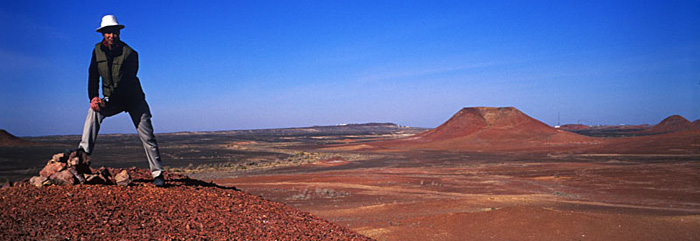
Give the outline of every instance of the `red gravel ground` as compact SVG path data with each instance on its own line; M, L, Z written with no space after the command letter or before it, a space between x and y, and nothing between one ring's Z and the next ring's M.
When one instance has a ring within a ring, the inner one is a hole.
M223 187L178 175L166 174L166 188L158 188L151 183L146 170L128 169L135 181L129 187L98 185L34 187L27 185L0 189L0 236L4 240L371 240L348 229L301 211L231 188Z

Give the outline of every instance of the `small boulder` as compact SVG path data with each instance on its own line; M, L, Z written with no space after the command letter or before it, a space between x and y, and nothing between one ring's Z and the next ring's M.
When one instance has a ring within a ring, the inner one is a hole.
M77 182L74 175L69 171L71 170L64 170L54 174L49 178L53 184L60 185L73 185L77 184Z
M131 182L132 181L130 176L126 170L124 170L115 175L115 180L117 184L117 185L124 186L128 186Z
M67 158L65 154L66 153L57 153L52 156L52 160L51 161L57 162L61 162L65 163Z
M30 184L37 187L41 187L43 186L50 185L50 182L48 178L43 176L35 176L31 178L30 177L29 182Z
M66 168L66 163L59 162L55 161L52 158L40 172L40 176L48 178L54 174L63 170Z

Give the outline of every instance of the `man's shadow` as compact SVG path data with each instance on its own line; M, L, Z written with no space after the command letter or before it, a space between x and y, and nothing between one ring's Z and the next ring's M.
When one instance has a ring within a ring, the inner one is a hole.
M230 190L241 191L238 189L234 186L223 186L216 184L212 182L208 182L196 179L185 178L167 179L166 177L166 181L163 187L164 188L174 187L181 186L204 187L211 187L225 189ZM132 184L141 183L152 183L153 179L134 179Z

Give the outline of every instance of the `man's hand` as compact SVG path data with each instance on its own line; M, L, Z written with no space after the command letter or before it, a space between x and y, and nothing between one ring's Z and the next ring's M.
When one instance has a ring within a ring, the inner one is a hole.
M101 108L105 107L105 103L104 102L101 98L97 97L93 97L90 104L90 108L95 111L100 111Z

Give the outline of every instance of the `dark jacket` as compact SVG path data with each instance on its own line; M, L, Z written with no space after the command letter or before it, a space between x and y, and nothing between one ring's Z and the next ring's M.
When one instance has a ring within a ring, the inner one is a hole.
M89 69L88 86L88 93L90 100L95 97L99 97L98 89L100 81L100 76L102 79L102 92L104 97L108 97L111 105L116 105L122 107L127 107L145 98L140 82L137 76L138 68L138 53L120 40L115 49L110 50L100 42L95 45Z

